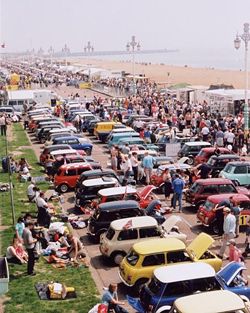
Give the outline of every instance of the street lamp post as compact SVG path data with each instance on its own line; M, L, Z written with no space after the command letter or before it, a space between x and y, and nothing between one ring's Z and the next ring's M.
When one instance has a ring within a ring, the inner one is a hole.
M51 45L48 51L48 53L50 57L50 64L52 67L52 59L54 52L54 50Z
M245 92L244 96L245 100L244 109L244 122L245 130L248 134L249 128L249 113L248 94L248 44L250 40L249 23L244 23L244 31L242 35L238 35L237 33L235 40L234 41L234 45L236 49L239 49L240 48L241 40L244 42L245 46L245 56L244 60L245 66Z
M84 48L84 53L88 53L86 52L91 53L95 52L94 51L94 46L90 44L92 43L89 41L88 41L86 46Z
M127 51L131 51L130 50L131 47L132 55L133 71L133 94L135 94L135 51L137 47L137 51L139 51L141 47L139 42L136 42L135 37L136 36L132 36L132 38L131 42L128 42L126 46L127 50Z
M62 52L65 56L65 66L67 66L67 57L70 53L70 50L68 46L67 45L66 43L62 49Z

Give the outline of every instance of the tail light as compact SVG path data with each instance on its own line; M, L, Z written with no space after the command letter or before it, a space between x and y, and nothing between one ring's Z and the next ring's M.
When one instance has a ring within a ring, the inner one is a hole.
M128 281L131 281L132 277L131 275L128 275L127 278Z

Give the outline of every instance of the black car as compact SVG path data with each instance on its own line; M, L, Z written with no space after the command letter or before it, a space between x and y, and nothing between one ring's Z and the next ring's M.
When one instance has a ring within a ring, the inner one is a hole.
M145 213L139 206L138 202L133 200L124 200L120 201L116 201L104 203L100 204L93 214L90 218L88 224L88 235L89 235L99 242L101 234L107 231L112 221L119 219L141 216L145 215Z
M240 161L240 157L238 155L232 154L225 154L217 156L215 155L214 155L210 157L207 163L211 169L210 175L212 175L212 177L218 177L220 172L221 171L222 171L228 162L239 161Z
M86 128L90 135L93 135L94 134L94 130L95 126L99 121L100 123L100 119L94 119L92 120L88 120L86 127Z

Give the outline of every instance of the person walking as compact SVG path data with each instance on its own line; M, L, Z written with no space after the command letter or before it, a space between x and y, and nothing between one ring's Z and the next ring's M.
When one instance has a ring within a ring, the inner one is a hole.
M144 170L144 171L146 178L146 184L149 185L150 183L152 172L153 167L154 165L155 159L150 155L149 154L148 150L146 153L145 151L145 155L143 159L142 163Z
M239 237L239 221L240 213L242 210L242 208L240 208L239 203L236 199L234 202L233 200L233 203L232 210L231 210L235 217L236 221L235 236L236 238Z
M137 157L137 153L136 152L132 152L131 159L130 157L132 167L133 175L134 173L134 178L136 182L137 185L138 181L138 170L139 162Z
M34 269L35 259L34 248L35 250L35 245L37 241L37 239L33 238L32 233L32 231L34 227L34 223L32 222L28 222L26 227L24 228L22 238L23 238L23 242L28 254L27 273L29 275L34 276L35 274Z
M173 192L174 192L173 199L173 209L176 210L176 204L178 200L179 210L180 214L182 211L182 199L183 191L185 184L185 182L180 178L178 174L175 174L174 179L172 182Z
M223 209L224 217L223 229L224 233L221 247L217 256L223 259L224 254L228 243L230 239L234 239L235 235L236 224L236 220L235 216L231 213L231 209L227 207L226 207Z
M7 121L5 116L4 114L0 116L0 122L1 136L6 136L7 126Z
M172 189L171 176L168 168L166 168L163 173L163 177L162 177L164 184L164 188L165 200L169 200L170 195L172 191Z

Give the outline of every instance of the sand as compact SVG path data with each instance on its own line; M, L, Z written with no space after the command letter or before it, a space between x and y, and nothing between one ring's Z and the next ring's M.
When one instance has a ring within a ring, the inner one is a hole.
M212 84L220 84L233 85L234 88L245 89L245 71L227 70L221 70L210 68L196 68L176 66L165 65L155 64L145 65L135 63L135 74L145 74L145 76L158 83L161 83L163 87L167 87L171 85L182 83L186 83L190 85L196 85L209 86ZM95 67L99 67L104 69L115 70L123 70L132 73L133 71L133 67L132 62L111 61L107 60L83 59L71 60L71 64L90 64Z

